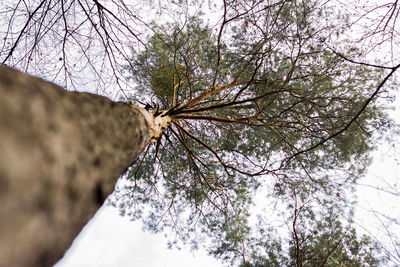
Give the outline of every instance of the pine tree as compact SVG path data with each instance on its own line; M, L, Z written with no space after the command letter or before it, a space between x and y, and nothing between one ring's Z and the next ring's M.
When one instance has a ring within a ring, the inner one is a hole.
M352 30L348 17L326 3L311 0L293 1L225 1L209 9L223 11L217 26L205 23L200 11L191 16L185 1L173 1L178 20L160 25L143 21L123 0L120 6L113 1L109 6L98 1L43 1L34 2L19 36L8 30L0 55L2 62L26 70L38 70L55 79L61 76L69 89L76 87L77 80L85 84L87 71L92 71L102 94L107 93L109 83L117 85L125 103L117 103L92 94L70 92L2 67L1 88L0 131L6 152L0 166L5 192L1 196L7 204L0 214L18 214L17 221L34 221L35 216L43 218L34 228L24 227L36 234L59 219L65 232L51 227L40 247L35 243L36 237L28 235L22 258L12 255L15 245L0 258L32 262L39 266L53 263L62 253L79 230L111 190L121 172L125 181L110 198L110 203L119 206L122 214L143 219L148 229L155 231L172 228L178 238L171 241L171 246L180 242L189 243L194 249L211 238L210 253L235 265L254 266L305 266L376 265L384 261L379 255L373 242L357 236L351 223L351 204L348 196L368 166L376 137L391 125L380 98L398 67L364 63L367 53L360 44L341 37ZM288 223L291 219L290 239L282 240L274 234L276 230L265 217L256 228L264 239L255 236L249 221L251 204L256 193L264 190L285 208ZM37 188L27 195L17 177L27 177L17 171L37 162L26 170ZM41 47L47 47L46 37L56 44L43 66ZM9 28L19 23L16 14L22 9L19 2L10 14ZM5 232L14 233L19 229L12 216L4 225ZM21 203L30 203L37 213L15 212ZM152 33L144 38L130 25L141 25ZM18 151L14 138L29 140L27 147ZM125 52L131 38L144 46ZM16 160L24 154L35 160ZM55 71L44 72L51 64L55 64ZM6 164L10 157L21 165ZM58 145L63 144L72 150L59 150ZM61 153L58 159L52 162L53 153ZM134 88L130 94L125 89L125 85ZM43 165L40 174L32 170ZM344 219L337 219L344 213L350 214ZM53 210L62 213L53 218ZM113 81L106 80L109 73ZM118 9L124 16L115 14Z

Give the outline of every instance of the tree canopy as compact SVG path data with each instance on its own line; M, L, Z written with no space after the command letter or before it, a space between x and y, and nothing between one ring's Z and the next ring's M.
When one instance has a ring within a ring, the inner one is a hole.
M378 266L386 261L385 255L369 237L357 235L353 223L353 193L357 180L364 175L377 140L392 124L386 113L387 102L394 83L388 82L400 65L389 62L368 62L371 50L353 39L354 24L348 13L338 7L322 1L306 0L297 1L283 0L253 1L226 0L205 2L169 1L171 18L164 21L147 21L129 9L126 1L92 1L61 1L53 6L49 1L38 1L27 22L11 48L3 47L0 58L6 63L14 62L28 69L30 55L42 52L34 47L25 54L18 50L19 37L42 26L55 34L57 24L65 31L55 46L63 52L59 69L68 89L74 84L74 74L65 47L71 44L88 63L75 63L94 71L96 79L103 83L101 71L111 69L106 74L114 77L124 101L145 106L157 116L170 116L173 120L156 141L149 145L138 161L129 168L110 200L113 205L118 205L122 213L137 219L142 218L148 229L159 231L169 227L175 234L170 245L190 244L195 249L201 243L208 244L210 253L224 260L245 266ZM397 1L388 7L394 11L383 18L385 37L396 31L393 17L399 14ZM265 195L266 211L255 220L252 205L256 195ZM89 37L94 36L100 47L83 48L76 36ZM48 15L39 12L47 5L57 19L54 25L47 23ZM38 45L48 31L40 30L34 42ZM128 26L130 19L140 26L140 32ZM72 21L70 12L77 9L80 13ZM123 89L122 81L132 87L130 93ZM97 70L95 62L103 57L103 65ZM370 37L379 34L380 23ZM129 37L142 45L135 47ZM12 15L13 23L22 20ZM217 14L217 21L208 14Z

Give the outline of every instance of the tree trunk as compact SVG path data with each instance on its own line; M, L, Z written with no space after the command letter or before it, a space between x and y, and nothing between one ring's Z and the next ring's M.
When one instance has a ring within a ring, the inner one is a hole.
M118 178L139 155L150 140L152 134L149 130L149 123L140 108L121 103L113 102L104 97L87 93L69 92L53 84L27 75L3 65L0 69L0 267L19 266L50 266L61 258L76 236L112 191Z

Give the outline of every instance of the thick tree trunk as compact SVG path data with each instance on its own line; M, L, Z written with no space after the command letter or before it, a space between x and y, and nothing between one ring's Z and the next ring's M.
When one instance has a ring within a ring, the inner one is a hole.
M27 75L3 65L0 69L0 267L21 266L50 266L60 259L75 237L111 192L117 179L138 156L150 140L149 124L140 109L123 103L115 103L104 97L87 93L69 92L53 84Z

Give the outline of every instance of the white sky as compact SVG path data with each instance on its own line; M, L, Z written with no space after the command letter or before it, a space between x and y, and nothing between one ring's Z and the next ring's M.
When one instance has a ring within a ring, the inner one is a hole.
M107 206L103 206L85 228L74 242L73 245L64 258L55 266L60 267L108 267L112 266L125 267L168 267L173 266L178 267L182 266L199 267L220 267L222 264L210 256L207 255L205 251L196 251L194 256L188 249L176 250L178 249L171 250L167 249L167 239L161 234L152 234L148 232L142 232L141 222L132 222L126 217L122 217L118 215L118 209Z
M119 216L117 208L103 206L77 238L65 257L55 266L60 267L108 267L112 266L125 267L168 267L172 266L177 267L219 267L224 265L207 254L203 249L193 252L187 249L177 250L167 250L167 240L162 233L154 234L142 231L141 222L131 222L128 217ZM372 209L393 216L400 220L399 197L394 197L389 194L360 185L358 192L359 200L357 214L356 226L365 227L375 235L384 234L381 230L382 226L377 218L365 209ZM385 145L376 152L375 159L370 168L367 176L360 181L361 184L384 186L381 180L400 185L400 157L394 153L391 146ZM397 116L397 122L400 123L400 110L392 113ZM381 235L380 238L387 239L387 237Z
M155 234L143 232L141 222L131 222L128 217L119 217L118 208L103 206L75 240L73 245L64 258L55 266L60 267L108 267L112 266L125 267L188 267L221 267L223 264L207 254L204 250L200 250L192 252L188 249L167 249L167 241L163 233ZM385 143L374 154L374 160L369 168L367 176L359 181L358 195L359 201L357 205L355 225L359 230L365 229L380 240L390 242L380 221L381 217L377 217L368 210L379 211L400 221L400 197L385 193L364 185L373 185L387 189L391 186L400 193L400 151L398 147ZM391 117L400 125L400 109L391 112ZM392 225L390 229L393 233L400 232L400 226ZM393 105L395 107L400 107L400 99L397 99Z
M169 266L180 267L186 266L195 267L219 267L224 265L209 255L202 249L191 253L188 249L176 250L167 250L167 240L163 233L155 234L142 231L142 226L140 222L131 222L128 217L119 217L117 208L103 206L78 237L64 258L58 263L56 267L101 267L105 266L132 267L165 267ZM358 187L357 193L359 201L357 205L355 225L360 231L364 230L371 235L375 236L381 240L391 241L383 230L382 220L369 210L379 211L400 221L400 198L364 185L366 184L388 189L390 186L400 192L400 152L398 148L385 143L374 154L374 160L369 168L367 176L358 182L363 185ZM392 111L391 115L399 125L400 123L400 109ZM400 107L400 102L398 98L393 107ZM400 234L400 225L390 227L397 227ZM395 234L395 228L390 228Z
M118 208L103 206L75 240L73 245L64 258L55 266L60 267L108 267L112 266L125 267L167 267L171 266L178 267L188 266L193 267L219 267L224 265L207 254L204 250L200 250L192 252L188 249L176 250L167 249L167 241L163 233L155 234L143 232L141 222L131 222L128 217L119 217ZM359 201L356 216L356 227L365 228L380 239L389 241L378 218L367 210L376 210L400 220L400 198L369 187L364 184L387 188L386 182L393 186L397 186L397 192L400 192L400 151L395 147L385 143L375 153L375 158L369 169L367 176L358 182L363 185L358 188ZM400 124L400 110L395 110L390 114ZM399 98L394 104L395 108L400 106ZM400 233L400 227L397 225L398 232Z

